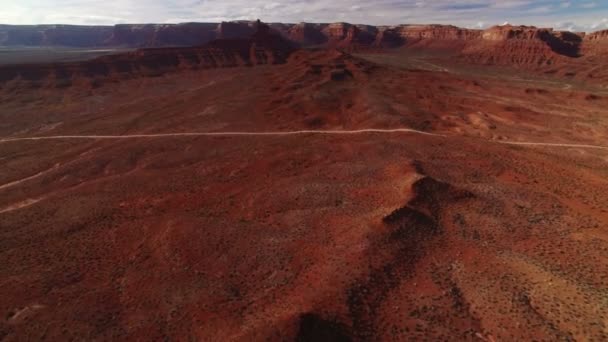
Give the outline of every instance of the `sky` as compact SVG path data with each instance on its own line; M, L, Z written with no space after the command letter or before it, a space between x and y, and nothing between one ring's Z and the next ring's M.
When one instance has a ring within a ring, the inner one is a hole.
M608 0L0 0L0 24L71 24L100 25L124 23L153 23L212 22L261 19L266 22L344 22L380 25L427 23L452 24L464 27L481 28L504 23L531 25L576 31L594 31L608 28Z

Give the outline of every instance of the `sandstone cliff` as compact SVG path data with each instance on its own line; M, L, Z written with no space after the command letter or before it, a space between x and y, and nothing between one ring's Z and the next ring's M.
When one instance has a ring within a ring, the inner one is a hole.
M284 63L294 49L294 45L272 30L266 25L259 23L252 25L253 33L249 38L218 39L200 47L149 48L119 54L104 56L88 61L69 63L15 65L0 67L0 88L12 82L25 82L34 87L42 86L59 87L69 86L76 81L83 81L94 86L98 83L113 80L137 77L158 76L171 72L183 70L190 70Z
M290 27L287 31L287 36L289 39L302 45L318 45L326 43L328 40L327 36L323 32L323 28L325 25L320 24L300 23Z
M582 39L579 35L563 32L556 32L551 29L522 26L514 26L507 25L492 27L482 32L481 39L469 43L463 51L463 55L468 60L474 62L488 64L521 65L551 65L566 57L578 57Z
M122 59L133 60L134 65L160 63L159 69L166 62L169 69L184 65L194 67L211 67L229 65L248 65L260 63L281 63L285 58L285 50L276 46L323 46L350 51L390 48L427 49L441 50L458 60L468 63L510 66L537 69L543 72L570 75L587 79L608 79L605 56L608 51L608 30L588 34L567 32L529 26L495 26L485 30L467 29L446 25L409 25L387 26L356 25L347 23L317 24L304 23L294 24L275 23L263 26L264 34L281 40L271 48L251 41L251 37L259 31L260 23L248 21L213 23L189 23L173 25L117 25L113 27L95 26L44 25L40 26L0 26L0 46L26 45L33 46L52 45L73 46L183 47L188 48L161 50L143 50L130 57L113 57L123 66L126 62ZM178 57L169 57L173 53Z
M584 37L583 50L584 55L605 55L608 51L608 30L599 31L591 34L589 34Z
M433 42L456 42L486 46L490 42L541 42L560 55L575 57L583 45L602 46L606 40L608 30L594 33L588 35L527 26L496 26L486 30L466 29L448 25L410 25L386 26L355 25L347 23L315 24L307 23L292 24L272 23L269 27L290 40L303 46L328 44L334 46L347 47L351 45L362 46L429 46ZM255 21L238 21L236 22L164 24L97 26L47 25L29 26L0 25L0 46L63 46L86 47L114 46L137 47L192 46L202 45L216 39L248 38L255 30Z

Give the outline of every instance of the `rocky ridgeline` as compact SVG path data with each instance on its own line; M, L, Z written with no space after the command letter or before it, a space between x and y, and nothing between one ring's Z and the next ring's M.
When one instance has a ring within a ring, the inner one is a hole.
M144 24L125 24L109 26L36 25L31 26L0 25L0 46L62 46L85 47L148 47L193 46L205 44L216 39L246 38L255 32L256 21L235 21L218 23ZM387 26L355 25L347 23L318 24L310 23L288 24L272 23L270 27L292 41L306 46L328 44L345 46L352 44L367 46L399 46L422 40L497 41L520 40L564 41L570 44L574 42L581 44L608 40L608 30L589 34L564 32L541 28L522 26L496 26L486 30L466 29L448 25L409 25Z
M254 23L251 34L246 38L231 38L217 39L202 46L196 47L180 47L146 48L124 53L105 56L86 61L69 63L32 64L0 66L0 87L24 82L33 87L67 87L76 83L94 86L109 81L140 77L152 77L182 70L195 70L283 63L295 48L292 43L279 34L271 30L267 25L260 23Z
M464 58L471 62L486 64L519 65L551 66L565 58L580 57L580 47L583 41L584 34L558 31L548 28L540 28L525 26L506 26L495 26L482 32L479 40L471 42L461 51Z
M482 35L482 31L478 30L465 29L453 26L439 25L405 25L399 27L397 31L402 38L412 40L428 39L445 40L472 40L479 39Z
M584 37L584 41L582 45L582 50L583 54L588 55L599 56L597 57L605 56L608 52L608 30L604 30L589 34Z
M289 39L301 45L324 45L345 48L367 48L407 46L411 47L448 49L460 54L470 61L492 64L516 64L551 65L565 58L579 57L586 53L592 54L603 50L608 39L606 32L599 32L589 35L528 26L495 26L485 30L467 29L446 25L409 25L387 26L354 25L346 23L318 24L301 23L295 25L275 24L271 26Z
M602 41L606 43L608 43L608 30L601 30L603 31L598 31L587 35L584 37L586 41Z
M0 45L36 45L111 46L151 46L156 48L143 48L133 52L103 57L81 63L40 65L7 66L0 68L0 84L15 80L23 80L52 85L68 85L75 79L99 80L161 74L177 70L198 69L281 63L299 46L325 46L348 50L399 47L445 49L459 59L470 63L551 68L559 65L576 64L578 73L587 78L604 79L605 75L597 70L608 48L608 30L590 34L565 32L526 26L496 26L483 31L442 25L414 25L386 26L354 25L346 23L322 24L267 24L246 21L215 24L141 25L119 25L112 27L92 27L57 25L13 27L0 25Z

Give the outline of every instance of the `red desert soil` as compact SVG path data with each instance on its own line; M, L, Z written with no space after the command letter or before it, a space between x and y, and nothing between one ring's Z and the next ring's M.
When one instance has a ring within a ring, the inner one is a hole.
M54 78L12 79L0 87L0 307L0 338L7 341L40 340L296 340L300 341L397 340L608 340L608 149L607 95L597 84L566 81L559 76L537 77L493 67L479 69L398 52L354 56L332 49L295 51L282 63L244 63L228 68L173 68L153 78L140 74L94 82L85 73L75 73L58 89ZM410 132L363 132L352 134L213 136L149 136L154 134L200 132L282 132L304 130L406 129L438 134L427 135ZM584 145L588 147L508 145L516 142ZM74 139L22 140L18 138L80 136ZM140 137L95 139L99 135ZM72 65L73 70L85 70L88 63Z

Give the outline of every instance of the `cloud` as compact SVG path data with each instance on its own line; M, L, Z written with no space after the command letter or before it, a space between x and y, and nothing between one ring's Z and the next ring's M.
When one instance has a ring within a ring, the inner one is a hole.
M604 18L599 21L591 25L591 29L595 30L599 30L608 29L608 18Z
M585 3L581 5L582 8L591 9L597 7L597 3L595 2L587 2L589 3Z
M484 26L504 22L507 18L514 24L522 24L542 26L551 26L557 23L571 23L575 26L589 30L593 27L602 27L602 19L608 16L608 1L573 0L374 0L237 0L60 0L0 0L10 2L3 5L0 15L0 22L20 24L59 23L84 24L145 23L150 22L199 21L215 22L225 20L260 19L271 22L325 22L346 21L356 23L382 24L419 23L432 23L453 24L468 27L478 27L480 22Z

